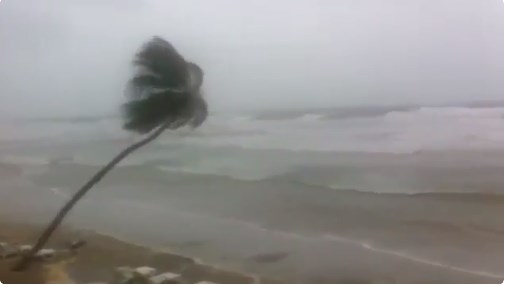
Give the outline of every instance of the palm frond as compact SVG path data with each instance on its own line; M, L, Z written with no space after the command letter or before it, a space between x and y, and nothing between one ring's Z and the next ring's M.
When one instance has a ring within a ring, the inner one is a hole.
M164 88L166 84L158 77L151 74L138 74L131 79L130 82L131 85L136 88Z
M192 91L197 92L200 88L203 82L203 71L197 64L190 62L187 63L188 73L188 89Z
M192 99L194 100L192 104L193 108L193 109L192 115L193 114L191 121L188 123L194 128L199 127L206 119L208 115L208 110L206 101L204 100L200 94Z
M128 84L128 102L123 105L124 129L142 133L147 133L163 123L168 121L172 123L170 128L177 128L185 124L195 127L200 126L205 120L207 116L207 105L200 92L203 81L203 71L198 65L184 60L170 43L156 36L144 45L136 55L134 63L139 69Z
M125 118L125 124L123 128L141 133L147 133L165 121L170 120L175 123L178 119L183 119L183 111L186 107L189 96L187 94L175 93L168 91L157 93L152 93L145 98L131 101L124 104L123 107L123 114Z
M137 53L134 64L160 79L165 88L181 88L185 84L187 69L187 64L184 59L169 42L159 37L155 37L145 44L139 53Z

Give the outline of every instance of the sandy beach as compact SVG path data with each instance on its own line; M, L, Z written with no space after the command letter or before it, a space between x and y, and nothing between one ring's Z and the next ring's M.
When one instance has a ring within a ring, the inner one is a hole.
M4 283L80 283L113 282L118 279L114 268L122 266L134 267L149 266L157 269L159 273L171 272L180 274L185 282L194 283L205 281L216 283L277 283L281 280L263 278L250 274L236 272L204 264L196 259L126 242L91 230L84 230L69 226L63 226L54 233L47 247L57 249L65 249L72 240L81 239L85 241L86 245L74 255L67 254L51 259L46 262L34 262L27 272L13 272L9 269L17 259L6 259L0 260L0 280ZM43 222L50 214L48 208L55 210L59 201L52 201L50 193L33 192L25 187L20 187L18 182L19 168L1 164L0 169L0 179L5 182L5 186L15 191L2 191L0 202L0 242L6 242L11 245L16 246L33 243L35 239L42 229ZM27 194L38 203L30 203L29 209L23 205Z
M10 284L21 283L107 283L118 279L114 269L119 266L127 266L131 267L146 266L154 267L161 272L172 272L181 274L186 283L196 283L204 281L216 283L295 283L304 282L296 279L288 280L278 280L271 278L263 278L250 274L235 272L203 264L192 258L166 252L157 251L89 231L78 230L64 227L55 234L48 247L57 249L66 247L70 241L81 237L88 243L75 254L56 257L46 262L34 262L26 272L12 272L10 268L16 259L0 260L0 280L4 283ZM500 277L478 275L453 268L455 270L445 270L439 266L419 260L417 262L400 258L401 262L397 264L397 270L378 279L375 273L369 272L360 277L343 271L340 279L312 279L311 283L361 283L388 282L393 283L413 269L418 273L426 274L424 278L417 279L423 282L437 282L442 281L464 283L501 283ZM37 225L14 222L8 218L12 213L1 212L0 219L0 240L13 245L29 244L42 227ZM258 262L274 262L276 258L282 258L282 256L266 255L258 258ZM387 255L381 259L385 262L392 262ZM363 264L367 264L370 260L364 257Z
M143 247L123 242L114 238L90 232L82 232L65 228L58 231L48 246L57 249L64 249L72 239L84 236L87 243L81 250L71 255L57 256L45 262L35 261L25 272L14 272L10 270L17 258L0 260L0 281L7 284L18 283L112 283L118 280L115 268L121 266L136 267L149 266L157 269L159 273L170 272L181 274L185 283L196 283L204 281L215 283L278 283L278 280L260 278L255 276L229 271L202 264L194 259L164 252L156 251ZM40 230L40 226L9 222L4 214L0 218L0 239L12 245L29 244Z

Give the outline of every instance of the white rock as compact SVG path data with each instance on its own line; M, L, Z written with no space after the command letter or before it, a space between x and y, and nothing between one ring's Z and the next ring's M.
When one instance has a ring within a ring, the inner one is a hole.
M40 249L35 256L38 257L45 258L49 258L54 256L56 252L54 249Z
M143 277L150 277L156 274L156 269L151 267L145 266L141 266L143 267L139 267L135 268L134 273Z
M25 253L31 250L34 247L31 245L22 245L18 247L19 251L23 253Z
M150 282L156 284L176 283L180 277L180 274L178 274L170 272L166 272L149 278Z

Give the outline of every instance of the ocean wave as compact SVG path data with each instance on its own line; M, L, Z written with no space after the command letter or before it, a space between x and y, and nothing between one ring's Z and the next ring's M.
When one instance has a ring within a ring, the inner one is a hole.
M503 107L477 108L458 107L420 107L415 109L394 111L388 112L383 115L386 120L424 119L433 119L442 118L447 119L451 118L458 119L456 118L465 119L503 119L504 112Z
M461 116L472 117L488 117L503 118L503 104L494 106L482 107L447 106L443 107L415 106L381 107L366 107L344 108L324 108L306 111L302 110L273 111L260 113L252 116L247 117L248 121L256 120L263 121L285 121L324 120L354 119L367 118L387 117L395 118L398 116L408 115L419 116L417 115L430 116L453 117Z
M459 272L472 275L481 276L494 279L503 279L503 274L490 272L477 269L467 268L429 258L425 258L414 254L403 251L390 249L379 246L366 241L358 240L332 234L320 235L312 235L310 236L292 232L271 229L267 229L259 225L248 222L239 221L240 224L244 224L257 230L267 232L270 234L283 236L288 238L313 242L327 241L339 243L343 243L358 247L379 254L391 256L411 262L424 264L434 267L438 267L447 270ZM119 241L125 242L140 246L149 247L150 245L146 243L136 242L131 239L119 236L117 233L100 231L99 233L116 239ZM155 247L151 247L155 250L173 254L178 254L165 248ZM195 263L203 264L202 260L194 257L185 256L191 258ZM237 223L237 221L228 221L233 223ZM219 265L214 265L218 268L219 268ZM225 218L224 222L228 222Z
M51 159L47 157L34 155L6 155L8 156L4 156L0 157L0 163L11 164L15 165L28 166L45 166L50 164L51 163Z
M447 270L491 278L502 279L502 274L462 266L444 261L438 260L434 257L425 257L421 254L412 253L404 249L393 249L366 239L349 237L332 233L319 233L307 234L291 231L266 227L258 223L240 219L215 216L204 213L188 211L169 207L164 207L133 201L124 201L115 199L110 201L135 210L139 213L145 211L149 213L153 211L167 213L172 218L182 217L186 220L192 221L191 223L210 225L214 228L234 229L240 231L247 231L248 235L260 233L263 240L267 236L291 240L299 240L305 242L314 242L318 243L325 242L338 243L360 248L366 251L370 251L380 255L385 255L414 263L418 263ZM119 240L144 246L153 246L147 243L141 243L132 239L122 237L116 232L108 230L108 232L98 231L101 233L115 238ZM160 247L152 247L156 250L160 250Z
M414 153L425 150L462 149L503 149L503 108L426 107L397 110L380 110L372 112L363 112L356 115L340 113L347 120L330 120L331 115L336 117L337 113L300 112L295 114L250 117L238 123L233 119L218 121L210 121L199 130L193 133L187 133L183 140L185 143L213 147L239 147L243 149L303 151L338 152L347 152L351 151L381 153ZM169 144L175 141L166 139L166 143Z
M413 153L424 150L463 149L503 149L503 107L370 107L368 108L324 109L277 111L265 112L257 114L240 114L228 115L214 114L199 128L195 130L182 129L174 132L167 132L153 144L169 146L185 144L204 148L223 147L237 147L247 150L286 150L296 152L304 151L335 152ZM129 142L125 132L120 130L120 122L111 119L106 121L79 123L85 125L76 128L75 122L63 123L44 122L25 128L16 128L16 133L12 136L38 143L49 140L64 141L68 143L125 144Z
M205 176L209 176L222 177L231 179L239 181L251 181L249 182L257 181L263 181L269 178L277 176L275 173L252 173L244 171L245 172L236 171L232 168L226 168L228 169L220 168L214 168L210 167L206 168L200 167L201 168L179 167L162 166L158 166L155 168L163 172L175 173L200 175Z
M306 114L298 118L298 120L305 122L311 122L318 121L325 116L321 114L314 114L308 113L310 114Z
M420 179L424 181L430 178L420 175L416 175L395 179L394 172L390 175L377 173L362 169L344 170L336 171L343 166L334 168L330 166L320 171L306 171L296 165L274 166L259 165L255 168L244 168L222 165L216 168L210 165L188 166L170 166L156 165L155 169L166 173L191 175L202 178L209 177L247 183L268 183L268 185L284 184L289 183L294 188L304 189L308 191L309 188L319 188L331 191L363 193L383 195L427 195L431 194L442 195L464 195L468 197L472 195L495 197L504 194L499 192L501 187L497 181L489 181L490 185L496 184L496 189L484 189L473 183L473 187L461 187L462 183L454 183L450 184L442 178L432 177L431 183L421 183L415 182Z
M312 112L304 113L306 112L302 112L298 113L292 113L280 114L274 115L276 114L266 115L258 115L252 118L255 120L262 121L290 121L307 122L311 122L318 121L323 118L324 118L326 114L324 112L320 113L316 112Z
M296 181L295 183L311 187L316 187L336 191L347 191L366 194L406 196L427 196L431 195L434 197L450 196L467 197L483 197L498 198L503 197L503 194L498 192L482 192L478 189L468 190L455 189L451 190L437 188L413 187L404 187L392 186L388 188L383 186L375 188L373 187L364 187L358 183L354 186L343 186L337 183L322 184L314 183L309 183L302 181Z
M501 274L478 270L467 268L465 268L435 260L425 258L402 251L389 249L374 245L370 243L346 238L340 236L334 235L325 235L325 238L337 242L342 242L358 246L364 249L372 251L377 253L396 257L402 259L417 263L421 263L435 267L439 267L448 270L455 271L459 272L501 280L503 279L503 275Z

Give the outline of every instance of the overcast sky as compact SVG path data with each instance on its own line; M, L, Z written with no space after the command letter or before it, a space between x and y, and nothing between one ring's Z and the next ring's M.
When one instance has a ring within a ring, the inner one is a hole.
M57 1L37 0L3 0L0 4L0 113L11 115L91 115L115 112L122 101L125 84L132 70L130 63L133 55L144 42L157 34L172 42L187 59L196 62L204 69L206 97L212 110L337 106L371 104L431 103L503 99L503 3L499 0L267 0L64 0Z

